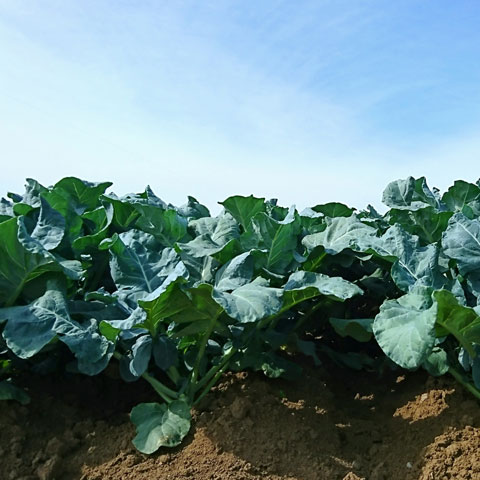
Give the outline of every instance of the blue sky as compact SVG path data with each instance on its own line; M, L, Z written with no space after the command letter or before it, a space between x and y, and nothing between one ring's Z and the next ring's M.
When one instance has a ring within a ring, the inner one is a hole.
M48 185L69 174L94 181L111 180L118 194L142 190L147 183L165 200L179 205L191 194L211 207L233 193L279 198L281 204L301 207L336 200L362 208L368 203L379 205L383 188L389 181L411 175L426 175L430 184L445 189L458 177L475 182L480 173L480 1L427 0L205 1L52 1L0 0L0 192L21 191L26 176Z

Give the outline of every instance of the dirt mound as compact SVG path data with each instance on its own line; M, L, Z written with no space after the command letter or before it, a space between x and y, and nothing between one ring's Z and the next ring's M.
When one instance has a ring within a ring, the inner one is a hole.
M96 379L74 376L51 379L24 377L23 382L32 397L32 403L26 407L6 402L0 413L0 478L8 480L145 480L153 478L183 480L295 480L418 480L445 479L478 480L480 476L480 405L449 378L433 379L420 372L403 376L391 375L380 378L375 375L332 368L308 370L298 383L267 379L257 374L228 375L194 412L194 427L182 446L172 450L165 449L150 457L138 453L130 443L135 432L127 417L131 407L141 401L156 401L156 397L145 383L125 384L105 376Z

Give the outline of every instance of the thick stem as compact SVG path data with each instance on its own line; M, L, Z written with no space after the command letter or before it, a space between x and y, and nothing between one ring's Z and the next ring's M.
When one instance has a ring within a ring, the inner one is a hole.
M220 314L220 313L213 317L208 329L202 338L197 356L194 365L191 380L192 384L196 383L198 378L200 365L202 359L209 339L215 327L216 322Z
M458 382L478 399L480 400L480 391L473 385L464 379L464 377L462 374L452 367L450 367L448 371Z
M212 366L202 379L199 380L193 387L195 394L199 390L213 378L219 371L225 367L232 356L236 353L236 349L232 348L232 350L227 354L225 356L219 364Z
M161 397L168 403L169 403L178 398L178 393L172 390L164 385L159 381L146 372L145 372L140 376L148 382ZM115 351L113 355L117 360L121 360L122 356L119 352Z
M209 382L201 393L193 403L193 405L195 405L199 403L204 397L212 388L219 379L226 369L227 368L227 364L225 364L216 374L210 382Z

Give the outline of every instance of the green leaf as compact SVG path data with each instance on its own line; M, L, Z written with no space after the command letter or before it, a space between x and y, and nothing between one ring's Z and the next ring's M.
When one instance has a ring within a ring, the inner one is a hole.
M437 208L441 208L440 200L427 186L425 178L414 179L413 177L408 177L407 179L394 181L387 185L386 189L384 190L382 199L383 203L393 208L402 209L415 210L429 206Z
M454 183L442 197L442 202L444 202L449 210L453 212L462 212L465 206L473 202L478 202L480 199L480 190L479 186L460 180L454 181Z
M443 235L442 242L443 249L446 256L455 260L461 274L465 275L471 272L480 270L480 220L470 220L461 213L457 213L450 218L448 227Z
M422 365L428 373L434 376L441 376L447 373L449 369L449 364L448 359L447 352L441 348L435 347L431 353L423 363Z
M178 242L185 241L187 234L187 220L179 215L174 209L165 210L155 206L138 204L134 206L140 215L136 222L135 227L154 236L159 241L162 246L167 246L172 247Z
M362 222L354 215L348 217L326 218L327 226L325 230L314 234L305 236L302 243L310 253L314 248L322 246L328 254L335 255L341 252L347 248L358 252L362 252L370 248L376 236L376 229Z
M17 401L23 405L30 403L30 398L28 394L23 390L19 388L7 381L0 381L0 400L13 400Z
M0 223L13 217L14 217L13 204L4 198L0 198Z
M112 206L107 204L104 208L103 206L89 212L83 214L82 218L92 223L94 226L90 234L78 238L73 241L72 246L75 250L83 251L92 248L97 248L100 243L109 236L109 228L113 221L114 211Z
M437 245L431 244L425 247L419 247L418 238L410 235L402 229L400 225L395 225L388 230L381 238L382 243L381 248L383 255L386 253L397 258L391 269L391 274L394 281L399 288L406 292L414 286L429 286L435 288L441 288L446 282L439 269L438 262L439 251Z
M476 343L480 345L480 318L473 308L463 306L458 304L458 301L452 293L446 290L441 290L434 293L434 297L438 305L438 310L437 321L439 328L437 332L437 336L444 336L450 333L455 337L468 352L471 356L475 355L472 344Z
M282 305L282 289L268 287L268 281L258 276L253 282L242 286L234 290L230 293L214 289L213 293L213 297L225 310L230 317L235 319L241 323L246 323L255 322L278 312Z
M230 291L245 285L252 280L254 269L254 259L251 252L245 252L233 258L217 271L215 278L215 288L220 291Z
M331 318L328 320L338 334L343 337L349 336L360 342L367 342L371 340L372 336L373 319L353 319Z
M61 321L69 317L67 308L63 294L57 290L49 290L42 296L29 305L4 308L0 309L0 319L7 320L3 333L3 337L7 344L14 354L21 358L29 358L36 354L56 336L54 328L57 321Z
M312 210L318 213L322 213L327 217L349 217L354 213L354 209L351 208L344 204L336 202L331 202L329 203L313 206Z
M357 286L340 277L332 277L319 273L299 271L292 274L285 285L284 290L283 310L288 309L297 304L305 300L313 298L319 295L327 296L335 300L344 301L356 295L360 295L364 292Z
M147 454L153 453L163 446L172 447L179 445L190 429L191 420L190 409L189 405L182 401L178 400L172 402L168 405L155 403L142 403L133 408L131 414L131 421L136 427L137 434L133 442L136 448L141 452Z
M26 283L48 271L58 270L58 266L52 257L46 257L41 253L35 253L28 250L20 243L17 237L17 233L19 228L16 217L0 223L0 303L9 306L17 299Z
M179 214L188 219L198 219L204 217L210 217L210 213L207 207L201 204L192 196L188 196L188 200L186 204L181 206L177 210Z
M144 298L158 289L163 292L164 287L179 278L188 278L188 273L186 267L181 261L174 249L170 248L161 249L153 236L138 230L131 230L119 235L109 246L111 255L110 266L112 278L120 292L125 294L128 299L135 300Z
M32 238L48 251L55 249L59 245L63 238L66 224L64 217L50 206L47 201L41 198L41 204L39 217L33 230L31 233Z
M166 336L160 336L155 338L153 344L153 354L155 363L161 370L167 371L171 367L177 365L178 361L178 352L175 344L172 339Z
M224 202L219 202L225 209L228 212L235 218L237 222L241 224L245 231L248 229L251 219L259 213L266 211L265 198L257 198L252 195L247 197L238 195L227 198Z
M139 377L147 370L152 353L153 344L151 336L144 335L137 338L132 348L132 357L130 361L129 368L132 375Z
M379 345L388 357L403 368L414 369L420 366L431 354L435 340L435 326L437 311L437 304L433 303L428 289L417 289L395 300L386 300L380 308L380 312L375 318L373 326L374 335Z
M298 264L298 256L296 249L299 242L299 236L301 228L301 220L294 208L292 208L286 218L280 222L276 220L264 213L258 213L256 216L252 217L249 231L256 240L256 248L267 250L265 267L268 271L278 274L283 275L294 266Z

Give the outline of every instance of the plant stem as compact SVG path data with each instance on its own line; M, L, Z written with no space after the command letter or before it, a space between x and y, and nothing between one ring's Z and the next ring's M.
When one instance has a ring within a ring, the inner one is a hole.
M167 403L171 403L173 400L178 398L178 393L172 390L146 372L145 372L140 376L149 383L154 389ZM119 352L115 351L113 355L117 360L121 360L122 356Z
M232 356L236 353L236 349L232 348L232 350L227 354L225 356L219 364L212 366L205 376L194 385L194 391L196 392L199 390L215 376L217 372L224 368Z
M458 382L478 399L480 400L480 391L473 385L464 379L464 377L462 374L452 367L450 367L448 371Z
M219 313L214 317L213 317L208 329L203 336L201 341L199 350L194 364L191 380L192 384L195 385L199 374L199 370L201 361L205 352L206 347L211 334L213 331L217 320L221 313Z
M211 381L209 382L201 393L193 403L193 405L194 405L198 404L211 389L219 379L224 372L227 366L227 363L225 363L222 368L218 371Z

